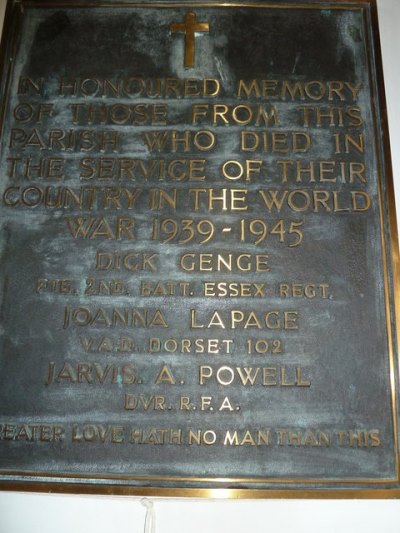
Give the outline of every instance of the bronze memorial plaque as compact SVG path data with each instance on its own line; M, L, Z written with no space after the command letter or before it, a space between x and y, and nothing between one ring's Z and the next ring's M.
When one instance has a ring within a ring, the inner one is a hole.
M399 496L398 359L395 316L397 241L375 2L367 1L179 2L21 1L8 2L2 46L1 125L1 341L0 364L0 473L1 489L233 497L312 497Z

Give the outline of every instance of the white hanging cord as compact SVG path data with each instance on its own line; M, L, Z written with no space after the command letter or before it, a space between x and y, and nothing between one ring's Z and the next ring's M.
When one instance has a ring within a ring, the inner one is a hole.
M146 498L142 498L141 500L141 504L146 508L146 513L144 527L144 533L155 533L155 517L156 519L155 513L154 506L152 501Z

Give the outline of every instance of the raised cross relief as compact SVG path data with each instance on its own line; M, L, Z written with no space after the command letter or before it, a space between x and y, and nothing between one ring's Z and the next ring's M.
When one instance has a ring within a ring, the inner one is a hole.
M193 12L187 12L183 23L175 22L171 23L170 27L170 31L176 33L174 32L184 33L184 41L185 45L184 56L184 68L193 68L195 61L195 32L209 32L209 23L205 22L196 22L196 14Z

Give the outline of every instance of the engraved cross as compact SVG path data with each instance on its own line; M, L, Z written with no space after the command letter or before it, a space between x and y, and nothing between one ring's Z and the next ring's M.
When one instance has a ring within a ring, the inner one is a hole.
M195 53L195 32L209 32L209 23L205 22L196 22L196 14L193 12L187 12L183 23L173 22L170 26L170 31L184 33L185 35L185 41L184 64L185 68L190 68L194 67Z

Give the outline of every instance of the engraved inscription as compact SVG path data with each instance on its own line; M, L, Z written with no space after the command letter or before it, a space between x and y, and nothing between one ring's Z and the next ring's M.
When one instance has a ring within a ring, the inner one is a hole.
M13 470L36 479L80 479L109 486L117 477L120 487L203 488L334 488L390 486L398 472L395 375L391 297L390 230L385 194L390 188L384 172L379 134L381 120L364 5L322 8L313 1L303 4L195 5L106 5L42 7L23 1L24 10L10 35L19 36L9 49L13 55L4 89L0 185L1 230L0 477Z

